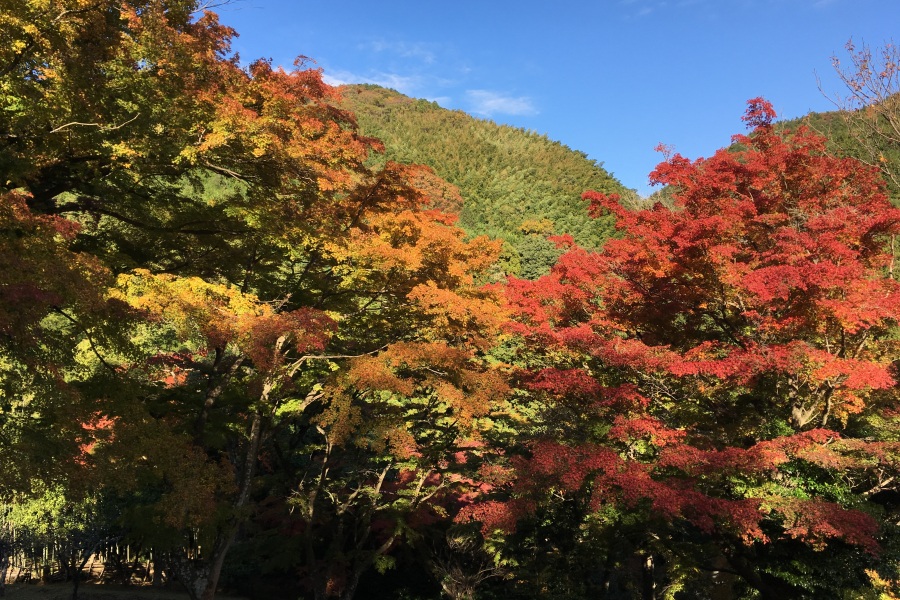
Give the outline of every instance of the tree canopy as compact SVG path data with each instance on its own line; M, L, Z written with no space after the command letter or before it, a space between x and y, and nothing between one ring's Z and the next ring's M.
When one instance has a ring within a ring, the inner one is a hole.
M781 135L774 130L771 105L755 98L744 118L753 131L733 138L736 146L695 162L672 154L650 176L673 189L674 206L630 212L605 194L586 192L594 215L610 210L617 218L622 238L609 241L600 255L575 248L562 257L550 274L533 282L511 281L507 294L517 315L514 330L546 354L546 367L523 374L523 385L546 402L547 432L537 436L520 467L520 498L506 505L513 516L550 490L584 496L584 519L614 531L628 521L647 567L634 586L661 585L698 591L690 572L654 571L657 561L696 571L730 570L763 597L824 597L862 584L860 580L821 581L808 563L784 560L792 552L823 552L843 564L848 577L861 577L863 567L895 534L892 526L875 518L894 506L878 494L892 485L899 447L892 431L896 398L897 326L900 288L894 274L890 241L900 228L900 211L891 207L877 172L853 160L828 156L824 139L803 128ZM626 559L615 546L605 548L612 566Z
M288 70L262 60L244 64L229 50L234 33L195 0L0 0L0 499L0 577L15 559L51 578L52 565L78 589L83 565L96 553L126 582L145 558L155 583L178 582L194 600L211 600L222 587L260 597L559 598L884 598L898 595L898 388L900 293L895 263L900 216L877 169L829 153L826 141L807 128L776 128L770 103L751 99L745 119L751 131L706 160L667 155L651 176L667 188L668 204L639 209L601 166L537 135L487 124L373 87L334 89L302 57ZM397 116L398 130L376 123L378 111ZM478 143L433 145L463 132ZM362 132L348 105L364 112Z
M363 132L381 139L385 145L385 153L375 160L387 159L424 164L458 188L460 197L455 208L460 215L460 226L470 233L490 235L505 240L517 261L507 259L502 263L507 273L533 278L546 272L558 256L544 238L548 234L570 234L583 247L597 249L614 233L611 219L589 219L581 193L587 189L619 194L626 205L639 203L637 193L626 188L599 163L578 152L537 133L474 118L462 112L443 109L435 103L410 98L391 90L372 85L343 86L344 104L356 114ZM527 223L542 219L550 222L547 232L528 231Z

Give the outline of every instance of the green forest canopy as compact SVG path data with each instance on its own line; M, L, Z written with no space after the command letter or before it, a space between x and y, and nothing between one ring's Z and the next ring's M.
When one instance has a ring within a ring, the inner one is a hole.
M410 98L390 89L366 84L342 87L345 104L357 117L362 134L374 136L385 144L385 152L371 159L376 162L388 160L429 165L441 177L457 187L464 201L460 214L460 226L472 234L485 234L507 241L523 263L525 276L533 277L545 272L560 253L544 237L551 234L570 234L580 246L598 249L614 232L611 218L590 219L580 194L589 189L619 194L623 202L633 206L640 201L635 191L626 188L599 164L584 154L536 133L475 118L463 112L444 109L432 102ZM535 231L535 225L546 220L547 224ZM521 267L511 271L517 275L522 274Z

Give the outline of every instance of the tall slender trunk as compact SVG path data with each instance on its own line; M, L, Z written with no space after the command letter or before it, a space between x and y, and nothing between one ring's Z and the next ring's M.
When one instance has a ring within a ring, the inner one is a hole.
M163 584L163 576L164 562L157 549L153 548L151 551L151 567L152 571L151 582L151 587L161 587Z
M179 577L193 600L213 600L226 556L244 521L243 510L249 502L252 481L263 435L262 416L258 409L253 415L246 451L243 457L243 464L240 469L239 492L232 505L232 516L228 523L217 536L212 549L204 563L198 566L186 558L179 558L173 561ZM264 393L269 393L267 388Z
M0 598L5 596L7 576L9 572L11 548L7 545L3 543L0 543Z
M340 600L353 600L354 597L359 584L360 577L367 567L364 566L355 568L351 574L345 587L342 594L340 596Z
M647 554L643 561L642 569L643 581L643 585L642 600L656 600L656 588L654 559L652 554Z
M80 574L81 576L80 570L74 570L74 564L73 566L73 589L72 600L78 600L78 596L80 580L81 579Z

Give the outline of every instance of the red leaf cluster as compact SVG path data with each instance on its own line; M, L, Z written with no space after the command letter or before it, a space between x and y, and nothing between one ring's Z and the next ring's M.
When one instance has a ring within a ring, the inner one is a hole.
M836 430L854 415L882 409L878 399L897 389L893 365L900 355L890 332L900 320L900 286L892 273L891 237L900 233L900 211L890 205L877 172L853 160L828 156L823 139L804 128L780 134L772 124L775 114L768 101L752 99L744 118L752 132L734 137L734 146L694 162L671 152L650 176L654 182L670 186L674 205L628 211L612 196L587 191L591 215L614 214L620 234L598 254L572 247L549 274L536 281L510 280L506 300L515 320L507 328L560 367L542 369L521 377L523 388L552 408L575 400L591 430L578 433L592 440L575 446L545 439L531 445L531 457L518 464L517 493L536 498L555 487L567 494L587 490L594 505L644 506L657 518L688 521L712 535L736 535L746 542L768 539L763 528L780 527L784 534L817 546L834 537L875 552L877 527L868 515L808 492L797 494L807 483L797 476L797 465L810 465L850 481L873 476L871 468L897 469L894 443L843 438ZM772 421L789 425L793 433L766 436Z

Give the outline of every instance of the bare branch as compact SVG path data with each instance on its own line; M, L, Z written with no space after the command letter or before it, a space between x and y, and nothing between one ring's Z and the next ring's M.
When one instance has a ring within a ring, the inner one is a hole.
M85 127L96 127L103 131L113 131L118 130L136 120L141 115L138 112L134 117L118 125L110 126L104 125L100 123L94 123L72 122L62 125L48 132L51 134L60 132L72 127L80 126Z
M891 476L884 480L879 482L878 484L868 490L862 492L862 496L868 497L887 488L895 480L895 476Z
M230 169L206 161L202 164L213 171L246 183L250 182L251 178L243 175Z
M195 15L226 6L241 2L244 0L206 0L200 3L197 7L191 14Z
M54 308L54 311L63 316L77 327L85 336L93 353L105 368L112 372L116 373L116 368L105 359L96 346L92 337L85 327L75 318L59 308Z
M353 355L306 355L301 357L292 363L288 372L289 376L294 376L296 373L305 362L311 360L334 360L360 358L364 356L372 356L385 349L388 345L385 345L369 352Z
M850 59L846 63L836 56L832 56L832 66L845 89L843 93L828 94L818 82L819 90L840 112L852 137L858 144L864 155L855 157L870 165L880 169L884 177L900 188L900 167L885 156L886 150L900 147L900 49L890 41L875 50L866 44L856 45L851 39L845 47Z

